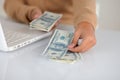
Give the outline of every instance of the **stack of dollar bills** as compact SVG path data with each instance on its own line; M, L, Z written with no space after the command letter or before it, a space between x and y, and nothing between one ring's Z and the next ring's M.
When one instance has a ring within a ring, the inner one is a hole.
M30 23L30 29L32 29L44 31L48 32L54 27L55 23L61 19L62 15L62 14L53 13L51 12L45 11L40 17L36 19L31 22Z
M49 42L47 47L46 48L43 53L43 55L47 56L49 59L59 62L68 63L73 63L81 59L81 55L78 53L76 53L68 51L68 46L71 42L73 38L73 33L71 32L66 31L58 29L57 28L54 32L54 33L51 38Z

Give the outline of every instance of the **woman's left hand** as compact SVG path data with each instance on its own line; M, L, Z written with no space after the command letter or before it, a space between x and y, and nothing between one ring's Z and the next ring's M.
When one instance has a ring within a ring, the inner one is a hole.
M72 43L68 46L69 50L73 52L84 52L88 50L93 47L96 43L96 41L95 32L93 26L89 23L85 22L81 22L83 23L80 23L77 27L75 31L74 36ZM80 45L78 45L79 38L80 39L82 39L82 41Z

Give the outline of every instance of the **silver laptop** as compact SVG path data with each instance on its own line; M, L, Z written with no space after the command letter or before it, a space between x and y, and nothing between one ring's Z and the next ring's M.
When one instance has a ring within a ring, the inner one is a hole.
M28 25L18 23L6 18L0 17L0 50L3 51L12 51L22 47L29 44L41 39L45 38L51 35L52 34L51 32L49 33L44 32L35 30L30 30Z

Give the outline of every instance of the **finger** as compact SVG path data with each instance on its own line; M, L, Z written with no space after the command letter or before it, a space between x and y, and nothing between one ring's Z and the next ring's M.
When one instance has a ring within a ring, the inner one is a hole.
M80 35L80 33L76 32L74 33L74 37L71 44L68 46L69 49L75 47L77 45Z
M40 10L38 9L34 9L31 14L31 19L33 20L37 18L42 14Z
M58 26L61 22L61 20L58 20L55 25L56 26Z
M51 30L53 30L59 25L60 21L57 21L55 25L53 26Z
M96 40L95 39L89 40L91 39L84 39L81 44L80 46L76 47L71 49L71 51L76 52L84 52L88 50L96 44Z
M56 27L57 26L53 26L51 30L51 31L55 29Z
M81 44L78 46L70 49L70 51L75 52L81 52L82 50L83 49L84 49L88 41L86 40L82 40Z
M33 16L32 20L36 19L41 15L37 13Z
M87 51L91 48L96 44L96 41L91 41L93 42L89 42L88 46L87 46L80 52L84 52Z

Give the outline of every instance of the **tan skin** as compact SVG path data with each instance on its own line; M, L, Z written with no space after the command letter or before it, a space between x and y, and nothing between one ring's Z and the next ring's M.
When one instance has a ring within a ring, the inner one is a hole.
M70 46L69 44L69 50L75 52L84 52L88 50L93 47L96 43L95 33L94 29L92 25L86 22L82 22L80 23L79 23L77 28L76 29L74 34L74 38L71 44ZM76 46L78 42L79 39L82 39L82 41L80 45Z
M94 28L93 27L90 23L86 22L82 22L80 23L79 23L76 29L75 29L73 41L72 42L68 47L69 50L75 52L81 52L82 53L87 51L91 48L96 44L96 40ZM32 11L31 14L28 18L31 20L33 20L37 18L42 14L40 10L38 9L36 9ZM82 41L80 45L76 45L78 44L78 40L81 39L82 39Z

